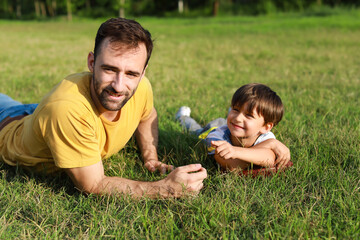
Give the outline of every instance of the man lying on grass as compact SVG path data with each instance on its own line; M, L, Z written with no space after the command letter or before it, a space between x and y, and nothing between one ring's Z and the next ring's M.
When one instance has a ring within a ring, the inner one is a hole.
M96 36L94 51L88 54L87 63L90 71L71 75L62 80L52 91L43 98L39 105L35 104L22 104L5 95L0 94L0 159L6 163L13 166L19 165L36 172L52 173L63 169L68 174L77 188L87 193L103 194L124 193L136 197L144 196L153 197L178 197L188 194L197 194L203 186L203 181L207 176L206 170L199 164L194 164L176 168L173 172L173 166L159 162L157 154L158 132L157 113L153 105L153 94L149 80L144 76L152 50L153 44L150 33L138 23L132 20L119 18L108 20L100 26ZM166 178L155 182L142 182L116 177L105 177L102 160L109 157L124 147L134 133L143 157L145 167L152 172L158 170L162 173L172 171Z
M223 169L236 170L234 169L262 168L269 172L276 172L279 168L283 168L292 165L290 161L290 152L288 148L276 139L271 129L281 121L283 114L283 105L279 96L268 87L262 84L253 83L242 86L235 92L232 98L231 107L226 120L222 118L215 119L203 128L193 119L190 116L190 108L185 106L181 107L176 115L177 120L181 123L183 127L197 134L201 138L205 140L208 147L209 155L214 155L216 161Z

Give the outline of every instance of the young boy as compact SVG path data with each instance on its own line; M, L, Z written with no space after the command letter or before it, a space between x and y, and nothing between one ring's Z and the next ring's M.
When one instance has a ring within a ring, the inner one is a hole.
M222 118L216 119L203 128L193 119L189 116L191 111L189 107L184 106L180 108L176 115L176 119L188 130L195 133L205 140L208 147L208 154L213 155L218 164L223 168L231 170L238 169L245 169L251 166L255 168L264 167L268 169L272 169L276 171L275 164L279 163L285 167L289 167L293 164L284 158L281 163L275 162L276 158L275 152L278 146L273 146L281 144L270 130L281 121L284 112L282 102L279 96L267 86L262 84L252 83L240 87L234 94L232 98L231 107L226 120Z

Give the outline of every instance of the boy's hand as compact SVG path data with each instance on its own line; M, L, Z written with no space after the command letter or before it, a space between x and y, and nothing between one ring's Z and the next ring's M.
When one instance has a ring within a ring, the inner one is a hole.
M291 157L289 148L287 148L284 144L277 140L274 141L277 141L273 145L271 149L272 149L276 156L275 165L279 166L278 167L278 168L282 168L283 167L290 161Z
M215 153L217 154L225 160L232 159L236 158L236 152L235 148L231 144L226 141L211 141L212 146L215 147Z

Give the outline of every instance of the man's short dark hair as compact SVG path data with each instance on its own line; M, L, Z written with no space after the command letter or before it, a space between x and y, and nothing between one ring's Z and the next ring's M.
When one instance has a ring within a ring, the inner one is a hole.
M98 30L95 40L94 54L94 58L96 61L96 56L100 53L102 43L104 39L109 38L110 43L114 44L115 48L119 47L120 49L124 47L129 49L138 47L139 43L144 43L146 47L147 51L147 58L145 63L145 67L147 65L151 55L153 47L153 40L151 39L151 35L149 31L145 29L136 21L122 18L112 18L101 24Z
M250 83L252 84L247 84L239 88L234 94L232 98L232 107L237 107L241 109L246 104L247 109L244 110L247 112L252 113L255 108L257 113L265 119L265 123L272 123L276 125L281 121L284 111L283 105L281 100L279 96L267 86L262 84L254 83Z

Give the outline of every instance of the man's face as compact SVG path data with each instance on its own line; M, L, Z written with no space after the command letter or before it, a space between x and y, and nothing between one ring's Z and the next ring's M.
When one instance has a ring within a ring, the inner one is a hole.
M91 96L100 113L116 114L126 103L132 96L136 90L139 83L145 72L145 65L147 54L145 45L141 42L137 48L128 49L127 47L120 48L110 43L108 39L105 39L97 56L95 61L93 53L89 53L88 60L88 64L89 70L93 73L93 77L91 87Z

